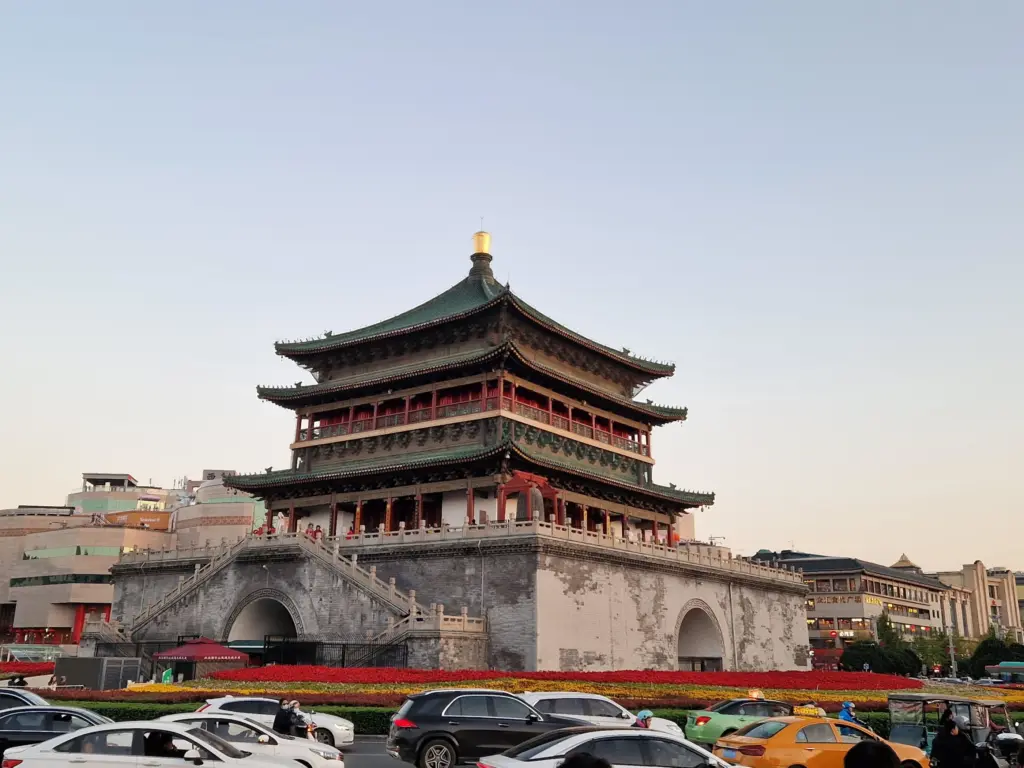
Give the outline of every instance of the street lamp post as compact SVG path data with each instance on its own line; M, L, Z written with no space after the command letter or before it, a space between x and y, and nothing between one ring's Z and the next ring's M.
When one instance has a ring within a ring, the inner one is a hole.
M953 628L949 627L947 630L947 635L949 643L949 651L951 666L951 675L954 679L958 677L958 671L955 653L955 646L953 632Z

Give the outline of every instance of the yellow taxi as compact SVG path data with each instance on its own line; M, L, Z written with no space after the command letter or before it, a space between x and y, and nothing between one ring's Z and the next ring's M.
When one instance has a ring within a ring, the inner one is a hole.
M749 725L718 740L714 747L713 754L731 764L757 768L842 768L846 753L854 745L863 740L883 741L891 746L900 759L902 768L929 768L929 760L923 751L915 747L887 742L864 727L843 721L814 717L791 716L767 719Z

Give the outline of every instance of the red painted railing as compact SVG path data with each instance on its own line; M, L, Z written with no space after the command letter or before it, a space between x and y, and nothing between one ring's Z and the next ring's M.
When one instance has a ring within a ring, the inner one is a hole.
M648 447L635 440L620 436L599 428L595 430L592 424L574 420L525 403L515 402L510 398L496 396L410 410L407 416L405 412L369 418L358 419L351 422L299 430L299 440L304 441L346 435L409 424L414 424L501 409L515 413L519 416L585 437L624 450L644 456L650 455Z

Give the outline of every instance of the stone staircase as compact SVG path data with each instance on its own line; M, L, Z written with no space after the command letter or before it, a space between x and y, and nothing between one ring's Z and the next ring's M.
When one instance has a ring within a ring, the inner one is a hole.
M436 608L427 609L416 601L415 591L403 592L395 587L395 578L384 581L377 576L375 565L366 570L357 564L356 557L341 556L338 546L329 547L302 534L284 534L271 536L248 536L232 544L211 551L209 560L204 566L197 565L194 574L182 580L179 585L136 616L127 635L133 636L162 613L202 587L226 567L241 558L258 558L263 556L302 555L312 558L388 607L403 618L395 626L400 625L410 617L436 613ZM170 558L158 552L156 558L165 561ZM441 617L457 621L456 617L443 617L443 606Z

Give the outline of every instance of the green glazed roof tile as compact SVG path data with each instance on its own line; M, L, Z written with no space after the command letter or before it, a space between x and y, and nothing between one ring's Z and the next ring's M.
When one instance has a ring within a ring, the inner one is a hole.
M285 405L306 403L319 396L342 392L355 387L389 383L413 376L439 371L453 370L463 366L479 363L510 353L528 367L566 382L602 399L637 410L659 422L681 421L687 419L688 411L686 407L672 407L639 402L610 393L591 384L531 360L521 352L514 341L485 351L473 351L451 356L441 361L418 362L388 369L386 373L379 372L363 373L318 384L287 387L258 386L256 391L261 399Z
M441 294L414 308L378 323L339 334L330 333L321 338L290 342L278 342L275 346L278 353L285 356L300 356L318 353L350 344L424 328L473 313L500 301L507 300L522 313L555 332L576 342L624 363L658 376L672 375L675 365L647 360L594 341L562 325L513 294L507 286L503 287L495 280L489 266L490 257L486 262L480 262L476 255L470 275Z
M542 466L558 469L603 483L614 485L633 491L677 501L690 506L706 506L714 504L714 494L697 493L654 484L638 484L615 481L541 454L521 443L506 441L490 447L468 446L430 451L402 457L377 457L348 461L339 469L310 472L295 470L281 470L249 475L235 475L225 479L225 486L256 492L260 490L293 484L297 485L391 472L430 466L439 466L466 463L507 451L514 452L527 461Z
M451 356L441 360L416 362L388 368L386 372L376 371L344 377L317 384L285 387L257 386L257 392L260 398L275 402L286 402L305 399L319 395L339 392L356 387L379 383L383 384L411 376L450 369L477 362L483 362L504 352L504 347L497 347L482 352L477 350Z
M414 308L378 323L343 333L330 335L322 338L298 342L280 342L276 345L278 352L285 355L317 352L350 343L387 335L437 323L479 310L502 296L506 290L492 278L471 275L437 296Z
M651 371L669 375L673 373L675 368L673 364L664 363L648 360L594 341L568 328L542 313L514 294L510 297L514 304L527 314L544 325L582 344L596 349L625 362L636 365Z
M543 466L559 469L631 490L682 502L691 506L709 506L714 504L715 493L703 493L673 488L656 484L643 484L612 480L602 475L591 473L577 466L560 461L549 454L541 452L524 443L512 442L513 449L525 458Z
M243 490L273 487L291 483L299 484L357 476L383 473L424 466L431 466L466 462L485 457L505 448L501 446L482 448L478 445L429 451L398 457L384 456L348 461L339 469L309 472L288 469L247 475L235 475L224 478L225 485Z

